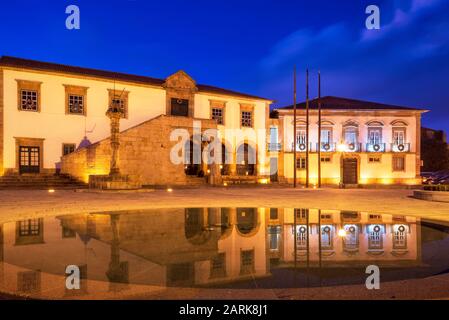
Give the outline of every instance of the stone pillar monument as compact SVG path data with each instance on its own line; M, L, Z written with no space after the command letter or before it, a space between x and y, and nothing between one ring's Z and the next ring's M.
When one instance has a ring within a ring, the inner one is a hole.
M111 158L110 171L109 176L120 176L120 170L118 166L118 162L120 142L120 119L122 118L123 114L118 106L113 105L107 110L106 114L110 120L111 138L110 136L111 142L111 152L112 150Z
M117 103L113 103L107 110L106 115L110 120L111 134L110 138L111 154L109 175L100 175L90 176L89 185L91 189L121 190L130 189L137 189L141 187L139 183L130 179L127 175L122 175L118 163L119 159L120 137L120 120L123 116L123 113Z

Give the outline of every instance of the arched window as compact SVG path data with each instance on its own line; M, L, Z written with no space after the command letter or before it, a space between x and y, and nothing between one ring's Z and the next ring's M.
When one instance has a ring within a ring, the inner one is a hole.
M296 228L296 238L297 250L307 250L307 237L308 239L307 225L298 225Z
M369 225L368 228L368 249L371 250L379 250L383 249L383 226L379 225Z
M237 211L237 227L240 233L245 235L249 234L254 230L255 230L258 224L258 220L257 209L253 208L238 208Z
M346 235L343 239L343 241L344 249L350 251L358 249L359 243L359 230L357 225L354 224L344 225L344 229L346 233Z
M358 142L359 126L357 122L350 120L346 122L345 122L343 126L343 139L345 144L348 145L352 145L357 146Z
M408 227L405 225L399 224L401 225L394 225L393 228L393 249L398 249L402 250L407 249L407 237Z
M379 146L382 144L383 128L383 123L379 121L371 121L366 124L368 127L368 144L371 146Z
M322 250L332 250L333 248L333 226L331 225L322 225L321 228L321 246Z

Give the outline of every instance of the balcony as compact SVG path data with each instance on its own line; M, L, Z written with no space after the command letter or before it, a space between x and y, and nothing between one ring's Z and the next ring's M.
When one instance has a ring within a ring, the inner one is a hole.
M367 143L366 146L366 152L385 152L386 150L386 144L384 143Z
M267 148L269 152L280 152L282 147L281 143L268 143Z
M410 152L411 148L410 143L406 143L400 144L394 143L392 144L391 145L391 151L394 152L398 153L405 152Z
M344 144L339 144L337 147L337 151L340 152L349 152L347 153L354 152L361 152L362 150L362 144L360 143L342 143Z
M307 152L307 144L303 143L299 143L301 144L296 144L296 151L299 152ZM294 150L294 143L291 144L291 150L289 151L293 152ZM312 148L311 149L312 144L310 142L309 152L313 151L311 150Z
M317 151L320 146L320 151L323 152L335 152L336 150L336 144L334 143L324 143L318 144L317 142L316 149Z

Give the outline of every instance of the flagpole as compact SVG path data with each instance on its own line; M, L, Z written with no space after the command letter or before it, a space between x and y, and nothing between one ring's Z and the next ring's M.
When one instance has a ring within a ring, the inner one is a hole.
M306 75L306 188L309 188L309 169L310 171L309 162L309 119L309 71L307 68Z
M297 87L296 70L296 66L294 66L294 92L293 96L294 100L294 115L293 128L294 132L293 139L293 147L294 151L293 164L294 171L293 178L293 185L295 189L297 186L297 162L296 160L297 156L296 145L297 125Z
M321 110L321 73L319 70L318 75L318 188L321 188L322 181L321 180L321 130L322 126L321 119L322 121L321 115L322 117Z

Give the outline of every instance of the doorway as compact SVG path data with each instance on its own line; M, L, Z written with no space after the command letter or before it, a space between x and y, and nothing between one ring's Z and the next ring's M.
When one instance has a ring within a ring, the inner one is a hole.
M278 158L276 157L271 157L270 160L270 178L271 182L278 182Z
M19 146L19 170L20 174L33 173L40 173L40 147L34 146L30 147L24 146Z
M348 185L353 185L358 184L358 162L356 158L347 158L343 159L343 184Z

